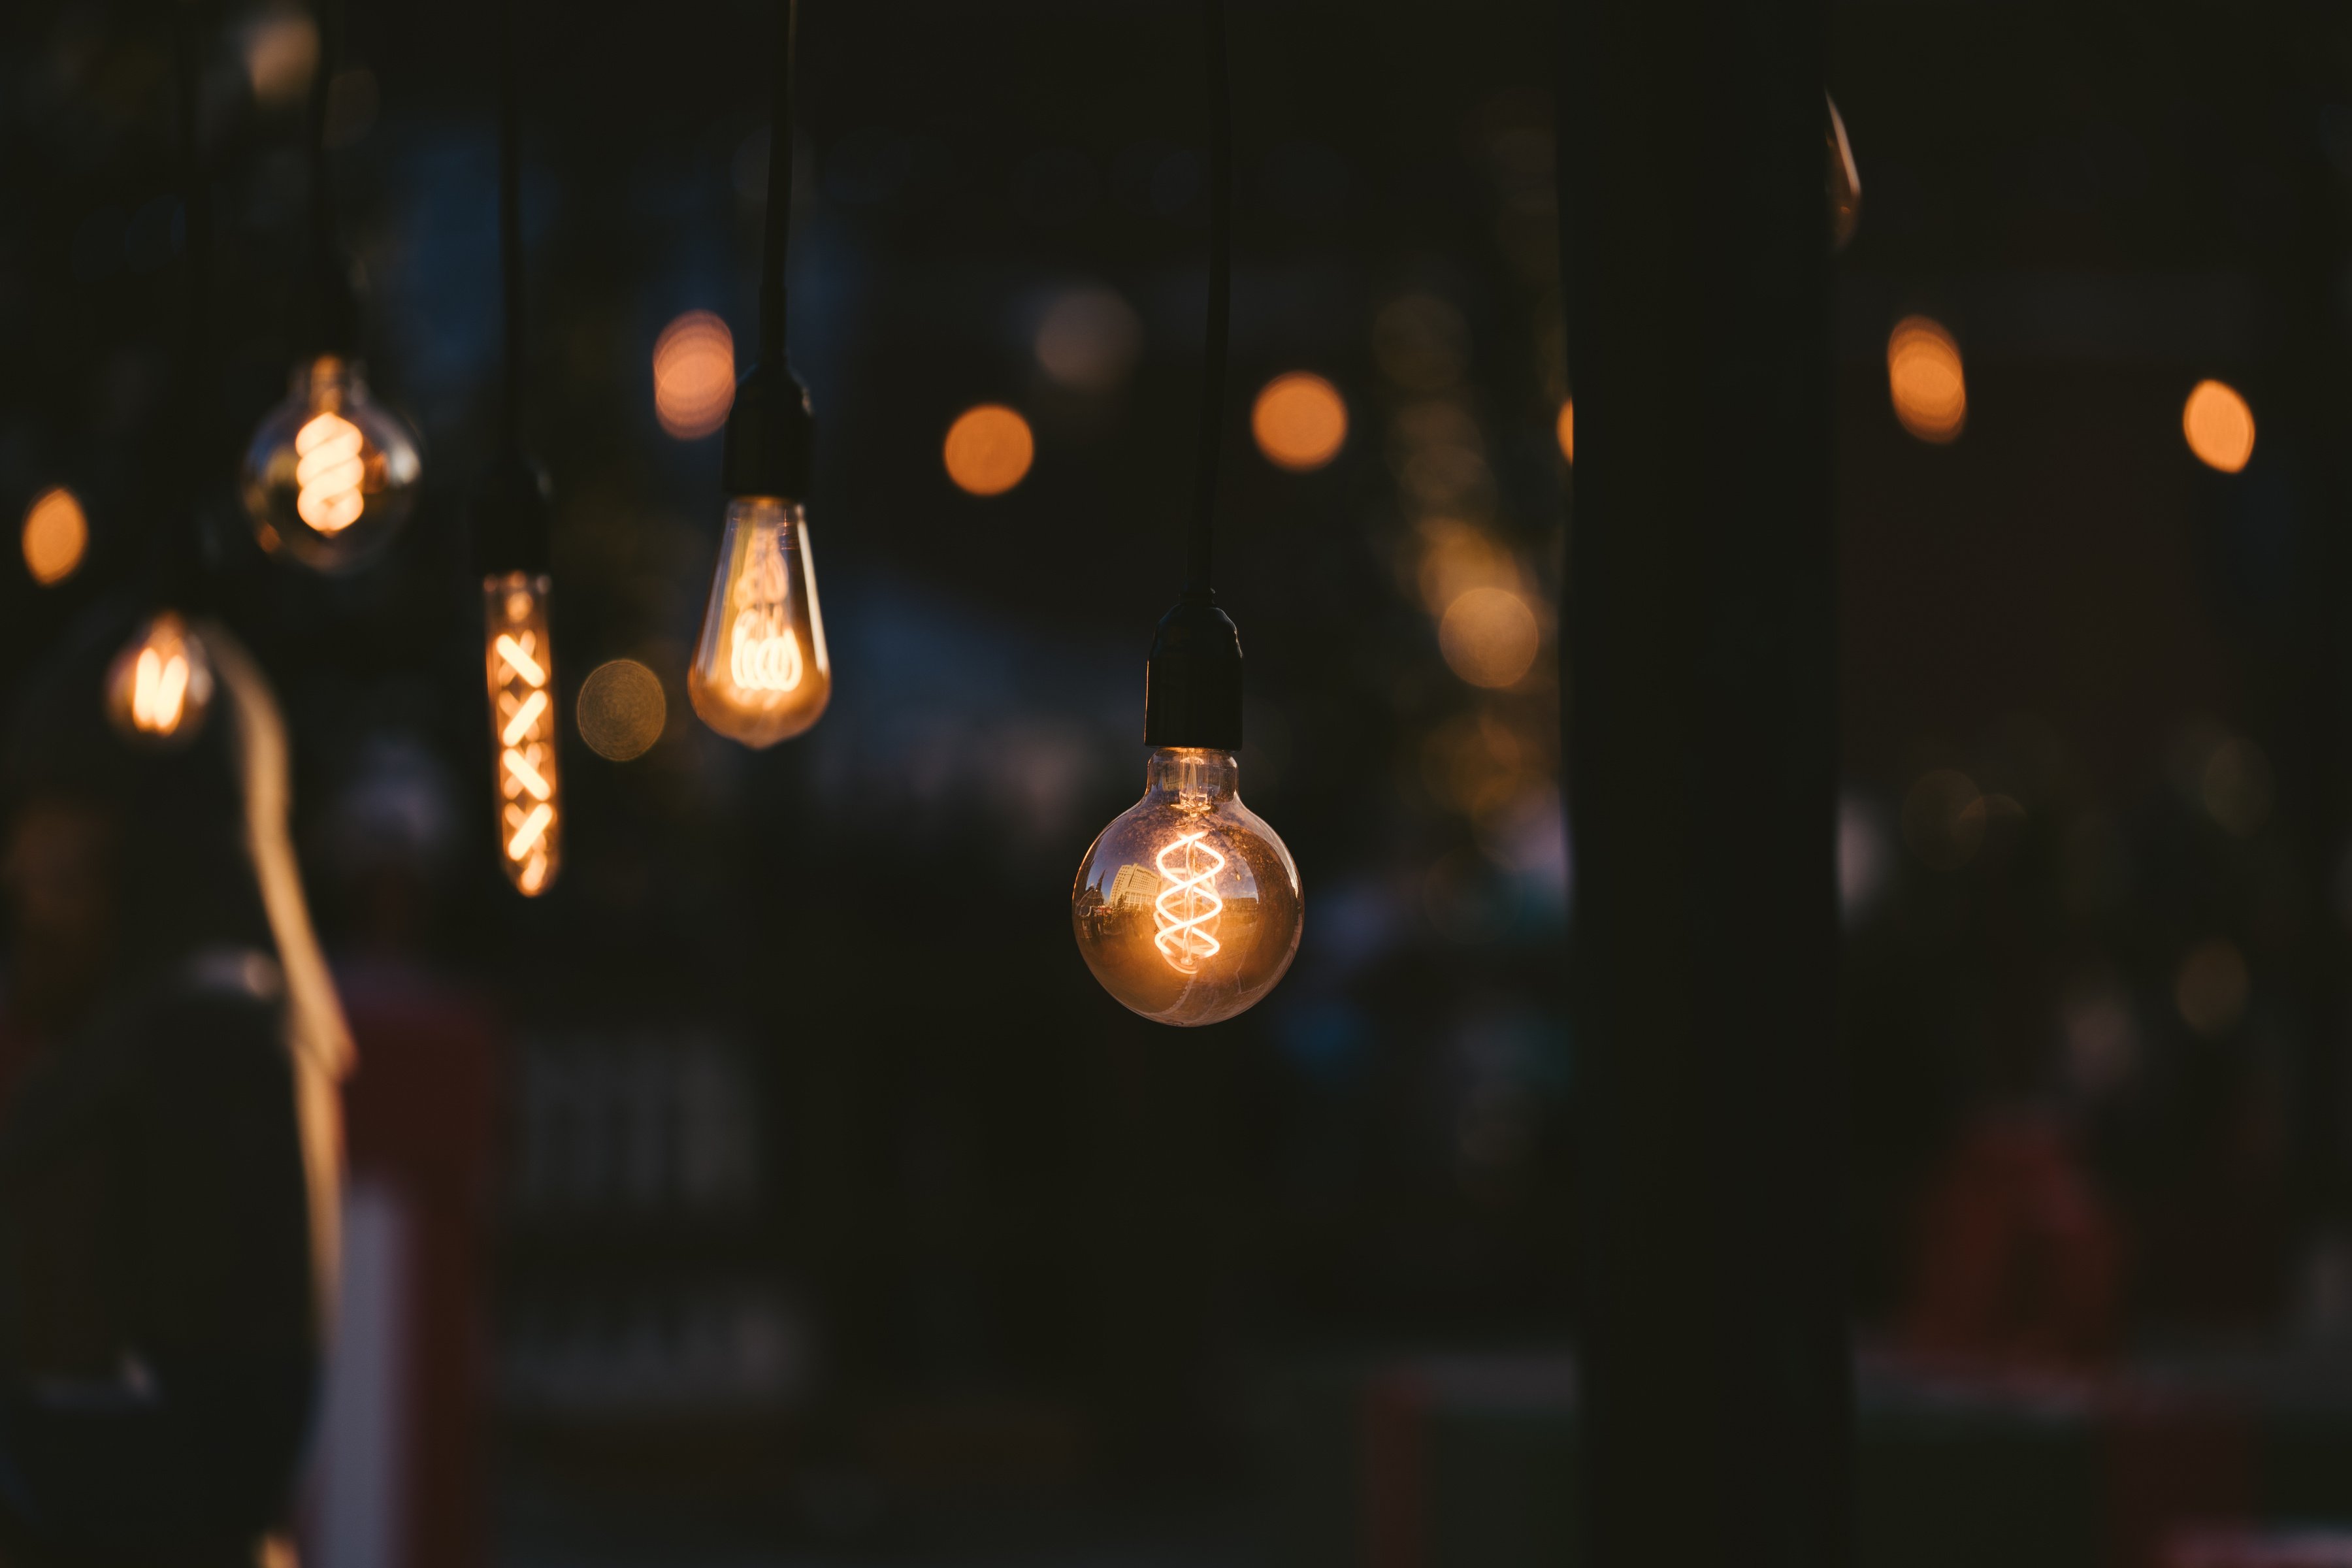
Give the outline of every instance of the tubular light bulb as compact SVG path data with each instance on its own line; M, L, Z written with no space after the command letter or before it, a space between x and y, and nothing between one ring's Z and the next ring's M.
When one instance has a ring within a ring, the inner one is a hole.
M728 505L719 563L688 679L688 694L696 713L714 731L755 749L802 734L815 723L830 700L830 667L806 523L801 504L767 496L733 499Z
M327 354L296 367L288 398L263 419L248 448L243 470L243 496L260 543L270 553L282 553L314 570L336 574L360 566L381 551L407 519L421 466L415 438L400 419L373 399L358 364Z
M1073 926L1079 950L1097 981L1131 1012L1181 1027L1221 1022L1254 1006L1283 977L1297 952L1303 922L1297 868L1279 837L1238 797L1238 763L1227 751L1163 747L1149 759L1145 796L1101 832L1078 868L1072 896Z
M548 605L551 583L548 574L517 572L484 577L485 656L492 732L499 865L511 884L527 897L544 892L560 868L563 817Z
M108 715L119 732L134 742L158 749L186 744L201 731L209 710L214 683L209 659L201 639L175 611L164 610L142 624L110 664L107 684Z

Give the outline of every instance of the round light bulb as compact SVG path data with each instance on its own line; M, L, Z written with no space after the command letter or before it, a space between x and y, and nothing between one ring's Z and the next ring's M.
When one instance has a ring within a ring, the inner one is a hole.
M500 868L511 884L525 896L535 897L549 887L561 865L563 817L548 605L551 587L549 574L515 572L484 577L485 656L493 745L495 799Z
M288 399L265 416L247 448L242 474L244 501L264 551L287 555L312 570L339 574L362 565L383 548L407 519L421 469L417 441L402 420L373 399L357 363L324 354L295 368Z
M755 749L802 734L817 721L829 700L832 679L805 517L801 503L770 497L743 497L728 504L717 570L688 681L694 711L715 731Z
M165 609L142 624L110 664L107 679L107 710L110 721L124 738L152 748L173 748L191 742L204 727L215 686L209 658L202 641L178 613Z
M1248 1010L1280 981L1296 954L1301 934L1302 907L1298 870L1281 839L1238 797L1238 763L1227 751L1163 747L1149 759L1146 795L1100 833L1078 868L1073 889L1072 918L1077 946L1097 980L1131 1012L1180 1027L1213 1024Z

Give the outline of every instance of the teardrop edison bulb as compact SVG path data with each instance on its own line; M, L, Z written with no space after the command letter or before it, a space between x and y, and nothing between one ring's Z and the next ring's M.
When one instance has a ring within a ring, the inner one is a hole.
M1149 759L1146 795L1100 833L1080 864L1072 892L1072 919L1078 948L1097 981L1131 1012L1181 1027L1217 1023L1247 1010L1275 986L1293 962L1302 932L1302 900L1297 866L1278 836L1239 799L1237 762L1228 751L1163 747Z
M755 749L802 734L815 723L828 704L831 684L829 660L805 518L800 502L772 497L738 497L728 504L718 566L688 679L688 694L696 713L715 731Z
M194 740L208 715L214 683L209 657L201 639L176 611L163 610L141 625L110 666L107 680L107 710L111 723L125 739L152 749L172 749Z
M517 890L532 898L548 889L561 865L563 818L548 605L551 580L546 573L510 572L484 577L485 655L495 767L497 828L501 869Z
M268 552L283 553L312 570L339 574L364 564L390 542L410 512L421 466L416 439L401 419L372 398L360 365L334 355L321 355L295 367L288 399L264 417L248 447L243 468L243 498L259 542Z

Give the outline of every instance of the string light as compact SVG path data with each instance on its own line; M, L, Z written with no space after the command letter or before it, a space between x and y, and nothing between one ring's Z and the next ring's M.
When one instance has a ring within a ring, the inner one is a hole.
M214 684L210 661L201 640L178 614L166 609L145 621L110 664L107 681L107 710L115 729L127 740L153 748L168 748L188 743L201 731L209 711Z
M1217 454L1222 437L1230 298L1231 117L1222 0L1207 0L1208 43L1215 100L1211 166L1212 266L1194 512L1183 595L1160 624L1147 667L1144 743L1150 748L1144 796L1101 831L1081 860L1072 889L1072 924L1077 946L1093 976L1120 1003L1140 1016L1174 1026L1203 1026L1232 1017L1257 1003L1287 973L1303 929L1297 868L1278 836L1239 798L1237 752L1243 741L1242 658L1237 629L1215 602L1211 575ZM1265 447L1270 457L1297 468L1329 459L1345 438L1344 405L1318 377L1289 376L1274 383L1311 415L1309 440ZM1276 433L1294 434L1297 422L1277 398Z
M779 0L758 362L738 386L727 418L721 483L729 498L712 584L688 680L689 700L697 715L713 731L752 748L762 748L803 733L818 721L829 701L832 679L805 510L814 436L805 393L790 373L786 354L787 303L785 276L792 191L792 85L795 9L793 0Z

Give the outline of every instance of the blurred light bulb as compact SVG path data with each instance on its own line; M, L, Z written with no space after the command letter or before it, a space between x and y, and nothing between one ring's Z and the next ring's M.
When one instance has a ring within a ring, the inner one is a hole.
M142 624L111 663L106 683L109 719L125 738L151 746L172 747L190 742L201 730L209 710L214 680L204 644L175 611L164 610Z
M489 696L500 866L510 883L527 897L543 892L560 868L563 819L548 605L551 581L546 574L513 573L489 574L483 579L486 668Z
M244 500L260 543L270 553L283 552L311 569L331 573L352 570L378 553L404 522L412 505L421 466L416 440L401 420L373 399L357 364L326 354L296 368L288 398L263 419L247 450L243 473Z
M1146 795L1099 834L1078 869L1072 895L1073 926L1080 951L1096 979L1122 1004L1145 1017L1177 1026L1207 1025L1234 1016L1255 1004L1283 977L1297 951L1303 909L1297 867L1277 835L1239 800L1237 762L1227 751L1163 747L1149 760Z
M757 749L798 735L815 724L830 699L830 668L806 522L800 503L770 497L743 497L729 502L716 574L688 679L689 698L696 712L715 731Z

